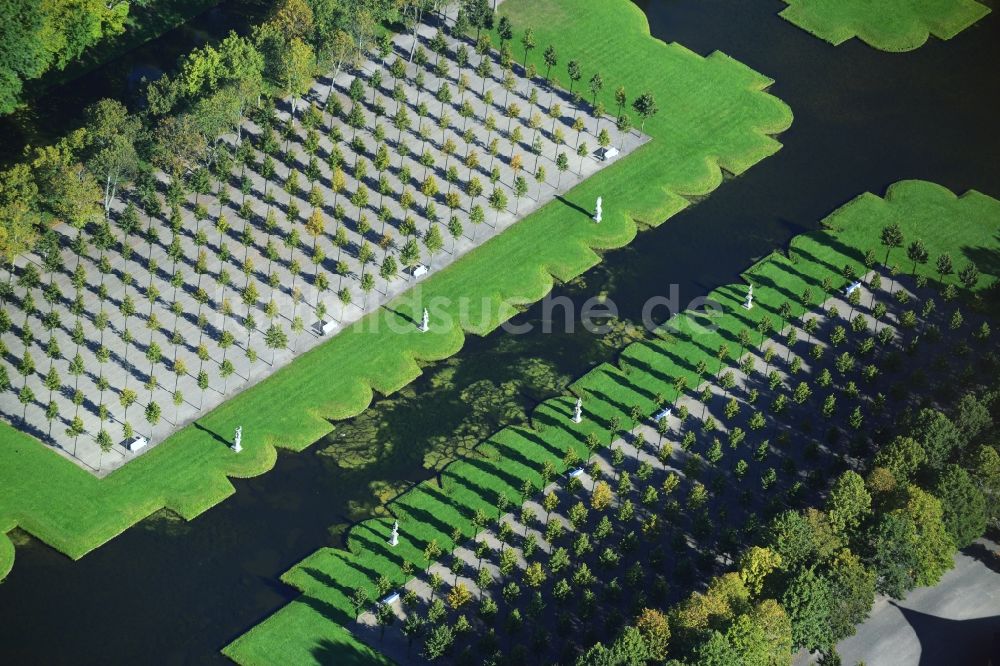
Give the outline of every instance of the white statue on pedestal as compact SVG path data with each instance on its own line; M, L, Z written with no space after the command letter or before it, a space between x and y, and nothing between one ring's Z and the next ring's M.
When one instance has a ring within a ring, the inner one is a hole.
M242 433L242 426L238 426L235 431L234 436L233 443L231 447L234 452L240 453L242 449L241 445Z
M743 304L743 307L748 310L752 309L753 305L753 286L752 283L749 287L745 300Z
M582 399L578 397L575 405L572 419L574 423L580 423L582 420Z
M421 324L418 327L421 332L427 332L429 329L429 313L426 307L425 309L424 307Z
M394 547L398 545L398 529L399 527L398 520L395 520L393 526L391 533L389 542L388 542L390 546Z
M596 203L596 211L592 219L597 223L600 223L602 220L602 197L598 197Z

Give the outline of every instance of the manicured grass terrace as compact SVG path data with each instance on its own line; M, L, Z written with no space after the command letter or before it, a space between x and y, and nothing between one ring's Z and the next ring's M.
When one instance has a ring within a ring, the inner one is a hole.
M782 17L810 33L836 46L854 37L879 50L897 52L909 51L921 47L931 35L943 40L951 39L990 13L989 7L972 0L828 0L785 0L790 6L779 13Z
M719 52L704 58L678 45L667 45L649 37L643 13L626 0L613 0L596 5L579 0L512 0L502 5L519 30L532 25L539 45L554 44L565 60L579 58L586 77L599 68L606 81L624 84L631 97L651 89L664 108L644 126L654 142L573 190L566 199L587 210L599 194L605 198L604 221L597 226L577 209L555 201L422 284L421 296L406 295L217 409L155 449L101 481L6 424L0 427L0 532L21 528L76 559L164 506L189 520L234 492L227 478L260 475L274 464L277 446L299 451L332 430L331 420L346 418L367 408L374 391L390 394L420 375L419 361L442 359L460 350L465 330L432 324L429 334L393 332L419 316L423 302L436 297L467 297L471 303L489 302L489 313L466 327L467 332L485 335L514 313L516 304L534 302L550 290L554 279L569 280L600 261L596 250L620 247L633 240L639 224L657 225L689 204L683 196L708 194L722 182L722 169L738 174L778 150L781 144L769 136L789 128L793 115L784 103L763 91L771 81ZM225 446L236 425L244 426L243 454L236 455ZM6 574L12 564L6 539L0 537L0 573ZM605 90L601 98L613 109L613 90ZM541 47L530 55L542 70ZM382 320L377 327L368 325L373 317Z
M533 428L506 428L479 447L478 456L452 464L442 475L441 486L429 480L388 507L401 523L400 543L394 550L387 546L392 518L367 520L350 532L348 551L320 550L285 574L282 580L302 590L302 596L228 646L224 654L242 664L290 663L307 665L329 655L349 661L362 658L369 648L349 640L343 625L354 621L350 595L360 585L374 597L374 581L383 574L399 585L405 581L400 569L404 558L420 569L428 564L422 552L432 539L446 552L455 546L450 534L458 527L466 539L476 533L471 520L477 508L496 517L495 497L502 492L519 505L521 485L527 480L540 488L542 467L547 460L562 470L562 458L571 446L586 457L585 437L591 432L606 442L609 421L616 415L627 428L631 407L638 404L646 415L654 412L657 393L674 400L673 379L686 374L689 386L697 386L696 364L704 360L711 371L719 365L714 355L720 344L733 345L742 327L752 330L765 315L780 323L779 305L790 300L796 318L804 311L798 297L808 286L821 299L823 280L832 279L835 291L843 288L842 268L849 264L862 275L864 254L873 249L882 258L879 236L884 225L899 223L906 242L922 238L932 261L916 267L917 272L938 280L933 260L948 252L959 267L973 260L982 272L977 289L991 283L1000 276L1000 201L973 191L958 197L943 187L921 181L903 181L891 187L884 198L864 193L824 220L824 230L794 238L787 254L775 252L743 274L755 287L755 307L749 312L740 307L747 289L743 284L723 286L710 296L723 307L724 315L713 320L717 331L691 334L698 315L686 312L674 319L673 335L662 340L636 342L624 350L618 367L604 363L573 384L572 391L583 398L587 417L579 426L570 421L574 397L567 396L545 402L533 413ZM892 250L888 261L908 273L912 268L903 248ZM956 276L945 278L957 284Z

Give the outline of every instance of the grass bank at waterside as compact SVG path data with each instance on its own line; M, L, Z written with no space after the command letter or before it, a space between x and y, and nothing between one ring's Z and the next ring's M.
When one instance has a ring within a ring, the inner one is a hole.
M282 579L302 591L302 596L229 645L224 654L244 665L273 663L308 664L328 658L349 663L371 659L370 649L349 634L357 611L351 598L359 587L377 601L376 581L383 577L396 587L406 582L403 566L419 571L479 531L475 513L497 518L496 497L505 494L512 506L519 506L525 484L543 488L543 468L548 465L561 474L568 450L573 449L580 460L589 457L587 438L592 435L607 444L608 423L631 424L660 410L660 400L675 402L679 391L691 392L724 363L716 355L724 344L734 357L746 330L748 346L759 350L783 324L832 297L842 297L847 282L845 266L855 275L866 275L872 252L892 270L921 275L938 284L950 284L969 293L991 286L1000 276L1000 201L972 190L959 196L933 183L906 180L893 185L883 197L864 193L824 219L821 231L794 238L787 252L776 252L749 268L743 276L754 288L754 307L743 308L747 284L725 285L708 297L722 307L706 328L700 312L684 312L672 320L668 335L632 344L623 351L618 365L602 364L574 383L571 390L585 401L587 417L579 424L572 422L573 395L546 401L533 414L531 427L508 427L479 445L474 456L450 465L438 480L426 481L386 507L401 521L400 543L395 547L388 545L393 518L368 519L350 532L347 550L322 549L290 570ZM882 229L898 224L899 244L882 245ZM970 263L980 270L970 287L956 273ZM912 262L907 248L918 239L927 253L923 261ZM947 254L955 269L942 275L938 270L938 258ZM801 295L808 291L812 296L804 303ZM434 542L437 552L426 549Z
M872 47L883 51L900 52L913 50L923 45L931 35L943 40L951 39L989 14L990 8L974 0L882 0L875 2L864 0L784 0L790 5L780 13L783 18L821 39L836 45L856 37Z
M189 520L233 493L229 478L262 474L274 464L277 447L300 451L332 430L332 422L364 411L375 392L390 394L420 375L420 362L445 358L461 349L466 333L485 334L516 313L518 304L534 302L550 290L555 280L570 280L599 262L601 250L622 247L634 238L640 225L658 225L689 204L688 197L708 194L722 183L724 170L738 175L781 148L773 136L789 127L793 116L787 105L765 91L772 80L719 52L705 56L651 38L642 12L626 0L610 0L596 4L579 0L508 0L500 10L512 18L516 31L532 28L539 47L527 56L544 73L543 50L551 42L562 62L578 59L585 80L599 70L608 85L598 96L611 113L615 110L614 86L623 85L630 99L650 90L662 106L642 130L654 140L631 155L593 177L423 282L420 293L403 295L178 432L156 448L103 479L96 478L9 425L0 426L0 532L20 528L76 559L163 507ZM426 334L414 326L428 300L441 304ZM13 551L5 537L0 535L0 573L10 569ZM604 221L595 225L586 213L599 195L604 197ZM243 426L243 452L237 455L226 446L236 426ZM465 303L481 304L485 316L464 318L456 311Z

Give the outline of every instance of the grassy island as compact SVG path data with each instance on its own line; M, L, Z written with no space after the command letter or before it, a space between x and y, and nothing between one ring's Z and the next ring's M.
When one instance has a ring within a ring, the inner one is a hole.
M870 46L883 51L902 52L916 49L923 45L931 35L943 40L951 39L990 13L988 6L972 0L886 0L875 2L864 0L784 0L790 5L780 13L783 18L812 34L834 45L838 45L856 36Z

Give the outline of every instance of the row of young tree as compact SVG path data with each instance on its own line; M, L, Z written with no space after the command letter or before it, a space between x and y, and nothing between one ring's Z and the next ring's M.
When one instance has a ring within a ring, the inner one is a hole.
M533 171L538 189L549 182L542 159L557 170L556 188L569 167L567 131L575 131L575 151L580 161L590 151L582 137L585 105L578 90L571 91L572 120L566 120L552 67L559 62L554 47L546 49L548 101L544 109L538 89L524 90L512 73L510 22L501 19L499 57L485 31L472 44L470 32L492 28L492 14L472 1L430 38L422 36L402 55L386 33L377 38L365 11L337 13L336 29L302 0L286 0L251 37L233 36L186 56L178 74L152 83L147 112L135 116L116 101L106 99L88 110L85 127L2 174L0 246L10 274L2 289L2 332L16 331L25 350L12 365L25 379L18 395L25 415L31 403L41 401L51 436L53 422L65 420L73 444L89 428L80 416L86 401L79 382L88 357L80 352L92 325L100 339L95 352L98 368L115 359L132 375L139 370L133 359L146 356L145 395L127 384L113 387L101 369L93 382L100 395L88 408L101 420L92 431L103 452L115 438L104 427L109 418L120 422L125 440L135 433L127 412L136 403L150 427L167 418L157 391L165 390L176 414L199 391L198 409L216 382L210 368L215 363L223 394L232 375L244 376L228 350L241 346L251 367L260 356L255 337L274 354L303 332L307 324L297 307L305 299L320 322L329 317L324 291L334 290L342 313L356 301L351 283L361 290L362 309L381 280L386 292L399 271L444 250L446 233L454 244L471 223L473 242L489 207L498 215L530 192L524 173ZM331 80L323 98L282 119L274 95L300 96L313 84L317 66L334 67L334 75L372 53L378 64L372 73L358 70L342 91ZM54 333L63 331L76 347L65 370L77 379L64 386L54 364L64 357ZM655 101L646 93L632 103L644 118L656 113ZM330 30L340 35L341 57L323 56ZM619 133L628 132L625 92L618 88ZM36 371L44 375L47 403L26 382ZM53 394L72 396L73 417L64 419ZM35 342L49 361L48 370L40 369L28 349ZM567 63L571 90L582 75L578 60ZM67 274L74 293L63 294L54 277ZM594 102L604 83L599 73L589 79ZM104 397L109 388L117 392L121 416ZM126 347L106 344L105 331L116 332ZM17 274L15 260L29 251L36 254ZM607 129L598 130L596 143L605 147L612 141ZM484 80L480 91L474 90L468 76L473 71ZM136 320L153 334L149 341L137 336ZM196 323L197 342L184 331L185 320ZM440 138L424 123L436 113ZM600 103L590 106L599 126L604 111ZM449 209L447 224L439 224L438 205ZM502 95L486 89L488 80L501 82ZM32 327L40 322L48 335L43 343ZM8 304L24 311L19 328ZM406 14L416 34L421 14ZM309 55L301 68L294 67L295 53ZM313 288L316 299L306 299L299 284ZM49 306L47 313L35 303L38 293ZM529 30L522 40L527 50L534 40ZM502 182L501 163L514 175ZM61 252L68 246L74 259L66 263ZM535 155L530 168L520 149ZM448 109L456 109L461 122L452 122ZM345 260L352 257L360 265L356 273ZM397 132L388 138L382 118ZM538 74L530 65L524 72L532 80ZM479 97L481 114L468 100ZM409 213L419 210L427 226ZM350 221L345 204L357 209ZM418 90L414 100L403 84ZM404 238L397 246L392 227ZM161 365L173 375L164 381Z
M676 432L660 421L655 438L635 432L645 415L637 405L627 419L612 418L606 440L591 434L586 443L591 454L621 436L632 442L634 463L618 448L588 464L589 489L570 479L565 492L548 494L539 504L545 513L515 509L513 525L502 516L518 503L500 494L493 519L478 511L473 525L493 531L495 542L476 541L474 564L456 554L445 565L455 574L424 576L433 593L430 603L420 603L412 590L404 596L404 634L423 643L422 655L430 661L457 654L458 663L507 660L522 664L531 652L572 660L575 646L592 644L603 628L620 626L624 614L637 614L639 627L611 649L596 648L584 663L661 663L665 658L709 659L718 646L699 647L717 629L739 655L758 655L764 664L790 661L793 623L801 620L781 594L750 598L738 576L721 580L708 599L693 596L686 611L661 612L673 590L689 589L697 573L737 560L742 547L769 539L757 516L776 516L774 529L797 539L803 520L831 521L786 510L821 499L831 478L853 458L858 470L842 474L827 504L862 483L862 461L870 456L869 434L880 442L896 431L913 391L979 381L970 369L975 353L980 365L996 368L996 356L983 346L990 334L988 325L967 326L960 315L936 309L925 280L915 280L923 307L915 313L912 291L898 288L895 266L867 279L871 301L856 289L840 306L796 319L787 303L760 319L759 343L748 329L739 335L739 382L733 378L732 352L719 350L717 367L699 363L699 386L677 380L674 412L680 423ZM984 406L997 411L992 393L979 402L968 396L961 401L953 428L943 414L929 408L916 413L914 428L938 469L956 457L957 431L981 441L991 422ZM873 569L871 550L843 542L842 535L825 540L829 561L815 559L813 574L849 576ZM856 600L849 590L828 602L829 614L817 624L836 628L810 638L796 628L795 645L825 650L864 615L845 615ZM970 512L948 525L955 545L983 532L983 497L966 502ZM904 362L908 356L933 354L945 363L932 362L935 380ZM889 466L898 442L911 440L898 437L878 454L876 466ZM384 628L394 622L392 607L376 604L376 619ZM933 295L953 304L957 292L945 284ZM899 494L893 508L919 504L917 495ZM909 571L913 561L881 565L884 571ZM877 583L880 591L910 589L900 581ZM571 449L561 467L569 470L581 464ZM544 485L556 476L556 469L547 464L541 473ZM357 592L356 611L370 607L366 593ZM429 563L442 555L432 542L424 556ZM832 277L821 288L830 295L841 281ZM937 569L931 567L911 579L929 581ZM851 283L859 277L848 267L841 278ZM740 663L729 650L718 663ZM899 546L886 540L879 557ZM379 593L390 589L388 578L375 585ZM731 608L732 614L715 616L710 609ZM816 292L809 289L802 301L813 304ZM673 576L662 575L667 562L673 562ZM520 491L522 500L535 491L527 485ZM802 569L804 556L787 554ZM773 345L785 346L789 353L773 354ZM921 535L937 529L920 522ZM941 563L940 555L948 546L925 561ZM993 498L1000 478L991 477ZM727 637L728 620L738 625ZM874 596L875 576L866 586ZM959 523L969 525L958 537ZM870 251L865 262L877 263Z
M109 99L88 110L83 127L51 147L29 150L31 158L0 173L0 254L8 265L17 257L32 250L39 231L50 221L64 222L80 229L101 218L93 202L101 201L107 218L119 189L148 174L150 165L163 169L175 182L199 167L215 173L217 160L224 160L229 146L223 138L235 133L237 147L241 144L247 116L267 99L291 96L294 116L301 99L312 87L318 73L332 71L326 102L338 73L358 65L373 49L384 59L392 50L389 34L378 32L379 24L399 19L415 33L409 59L429 62L415 35L431 10L443 15L456 0L343 0L323 3L318 0L280 0L269 19L258 26L249 37L233 33L218 44L197 49L182 59L177 75L160 77L147 86L145 112L134 114ZM459 39L476 30L476 50L481 56L493 47L487 30L494 29L494 15L486 0L465 0L449 32ZM498 29L501 40L499 62L506 89L514 61L509 42L513 37L513 25L503 16ZM655 100L648 91L633 100L632 107L644 122L659 111ZM603 116L606 107L596 99L605 86L602 76L596 72L588 82L596 116ZM627 132L632 120L623 111L628 101L623 86L615 90L619 127ZM580 62L572 59L567 66L571 94L578 103L582 93L572 88L583 76ZM555 47L545 48L546 84L560 85L551 70L560 60ZM431 43L437 68L445 44L440 33ZM537 46L530 28L521 36L526 55ZM494 73L489 61L481 61L478 71L485 79ZM529 79L538 75L532 64L523 68ZM451 90L441 86L435 95L440 99ZM456 54L463 68L469 57ZM393 116L393 124L407 123Z
M174 174L182 172L192 157L200 154L226 130L239 130L232 120L265 94L279 94L288 79L264 78L264 60L255 43L266 38L243 38L233 34L219 45L194 52L183 61L181 75L159 79L148 86L149 114L130 115L121 104L110 102L92 108L82 130L70 134L53 147L33 150L33 158L4 171L0 180L0 203L3 207L2 250L8 265L18 256L32 249L35 232L52 219L81 227L100 218L93 202L102 201L107 215L118 188L128 182L146 162L159 162ZM192 108L201 105L201 113L182 120L167 117L173 109L183 104ZM283 55L289 59L292 51L302 51L288 38ZM273 34L272 20L259 27L257 35ZM313 75L314 56L309 48L309 76ZM160 121L157 131L147 130Z
M838 475L818 508L781 511L741 555L737 570L712 579L704 593L696 592L661 615L651 632L647 609L608 646L598 643L578 659L578 666L648 663L726 665L736 663L789 663L800 648L818 654L820 664L841 664L836 643L854 634L872 609L877 593L899 600L916 587L934 586L953 565L954 554L1000 524L1000 389L987 369L985 385L975 382L974 363L996 367L996 354L982 347L979 359L965 340L951 341L953 357L970 359L956 377L949 374L942 356L933 364L932 375L920 366L911 375L905 390L898 383L893 392L901 399L915 389L948 401L959 383L978 385L976 392L964 394L948 415L932 407L895 413L893 427L874 430L876 438L896 430L902 431L866 458L867 446L854 447L861 467ZM929 321L936 309L934 298L924 298L918 315L906 289L893 292L897 313L894 324L906 336L898 341L909 356L917 356L925 346L943 341L942 329ZM906 239L898 223L883 227L880 237L893 290L900 267L888 265L891 250L905 247L916 289L926 289L928 281L915 270L932 259L921 238ZM976 289L981 276L973 262L957 270L969 306L979 313L995 311ZM955 303L960 291L945 279L957 271L950 254L937 255L938 295L946 303ZM953 338L966 322L958 309L942 317ZM992 334L985 320L970 332L977 347ZM902 360L895 353L881 359L884 370L898 369ZM845 339L843 326L830 331L830 345L840 347ZM871 311L877 322L887 311L873 297ZM860 305L860 290L852 293L851 306ZM876 261L871 250L864 261L870 269ZM845 266L844 277L851 281L857 277ZM995 301L995 283L986 296ZM858 350L863 356L866 345L863 339ZM929 395L917 402L935 402ZM880 393L873 402L885 404Z
M333 65L339 68L358 62L373 43L379 23L397 16L391 0L339 0L335 2L284 0L276 2L270 17L246 37L232 33L218 44L196 49L181 60L177 75L160 77L147 86L145 111L131 114L122 104L108 99L88 111L82 128L66 136L54 146L27 150L30 158L0 173L0 253L9 266L16 257L32 250L39 230L54 220L82 228L102 217L94 202L102 202L106 218L119 189L149 171L151 166L160 167L176 180L190 169L202 164L211 167L225 145L222 138L232 131L240 140L246 114L267 99L289 95L300 96L312 85L315 75Z

